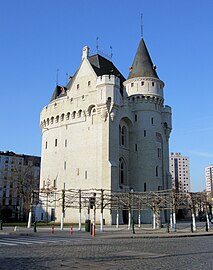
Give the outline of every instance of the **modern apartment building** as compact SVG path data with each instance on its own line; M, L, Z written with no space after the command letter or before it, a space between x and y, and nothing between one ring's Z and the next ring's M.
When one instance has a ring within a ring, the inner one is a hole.
M206 188L206 192L213 192L213 165L210 165L205 168L205 172Z
M185 192L190 192L190 173L189 158L181 155L181 153L171 153L170 158L170 172L172 176L172 188L176 190L176 191Z
M7 221L12 220L26 220L29 211L32 189L39 189L40 169L40 157L16 154L13 152L6 151L8 152L0 152L0 218Z

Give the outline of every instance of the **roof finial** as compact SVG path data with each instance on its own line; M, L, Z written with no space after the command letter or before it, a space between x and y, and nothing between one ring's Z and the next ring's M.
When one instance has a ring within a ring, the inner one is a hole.
M143 38L143 13L141 13L141 38Z
M56 73L56 87L58 84L58 80L59 68L57 68Z
M98 54L99 44L98 46L98 41L99 37L97 37L96 40L96 48Z
M110 59L112 60L113 53L112 52L112 46L110 46L111 53L110 54Z

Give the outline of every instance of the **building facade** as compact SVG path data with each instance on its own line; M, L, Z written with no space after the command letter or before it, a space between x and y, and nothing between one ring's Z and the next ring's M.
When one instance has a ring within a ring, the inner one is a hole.
M209 165L211 166L207 166L205 169L205 173L206 187L206 192L211 192L212 194L213 190L213 165Z
M29 212L32 190L39 188L40 174L40 157L16 154L12 152L6 151L8 152L0 152L0 215L1 219L8 221L13 220L17 220L22 221L26 220Z
M98 54L90 56L88 47L84 47L82 53L82 60L79 68L66 86L57 86L48 105L43 108L40 117L40 124L42 132L42 153L40 187L51 187L57 190L64 189L102 189L112 191L128 192L132 190L136 192L143 192L155 190L163 190L171 188L171 178L169 170L169 138L172 127L171 118L171 107L164 105L163 82L158 76L143 39L141 40L127 80L118 70L111 61ZM74 210L66 209L65 222L77 222L78 218ZM61 221L61 207L55 209L55 221ZM106 222L110 223L111 213L106 211L104 215Z
M172 188L177 191L184 192L190 192L190 169L189 158L181 155L181 153L171 153L170 158L170 172L172 176Z

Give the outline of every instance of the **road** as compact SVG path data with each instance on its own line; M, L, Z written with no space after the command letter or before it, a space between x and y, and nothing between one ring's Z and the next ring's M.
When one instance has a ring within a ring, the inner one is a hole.
M71 235L67 234L60 235L58 234L52 235L48 233L28 235L1 235L0 240L0 269L4 270L9 269L23 270L44 269L98 269L102 270L127 269L144 269L142 270L165 269L198 270L212 269L213 261L213 235L205 236L181 237L170 238L160 237L156 238L154 237L146 238L134 236L130 236L126 234L122 238L122 232L114 237L100 234L93 238L87 233L83 232ZM13 245L2 244L8 243Z

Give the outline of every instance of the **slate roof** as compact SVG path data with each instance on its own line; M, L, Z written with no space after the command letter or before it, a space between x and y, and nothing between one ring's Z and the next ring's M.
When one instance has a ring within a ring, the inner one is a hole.
M63 87L63 86L56 85L55 89L51 98L50 102L56 99L67 95L66 93L67 87Z
M114 75L120 78L121 86L120 92L123 93L123 89L122 89L125 79L121 73L119 71L114 65L112 62L102 56L98 54L94 54L96 55L88 56L88 59L93 69L97 76L108 75ZM66 90L70 88L78 71L78 69L66 86L65 88L64 86L65 91L62 91L62 86L57 85L54 91L50 101L51 102L54 100L63 96L66 96Z
M89 61L97 76L108 75L114 75L120 78L122 84L125 80L125 79L121 73L119 71L114 65L112 62L102 56L98 54L95 55L87 57Z
M128 79L139 77L151 77L159 79L159 78L156 71L156 67L154 66L150 56L143 38L142 38L140 42L132 65L131 70L129 74Z

